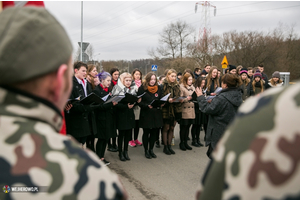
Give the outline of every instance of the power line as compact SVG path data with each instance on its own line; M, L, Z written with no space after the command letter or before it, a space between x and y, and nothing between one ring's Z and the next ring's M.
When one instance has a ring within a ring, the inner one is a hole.
M108 29L104 31L99 33L98 31L97 33L90 36L86 37L86 39L91 38L97 36L98 36L103 33L108 32L108 31L116 29L131 23L133 22L128 22L130 23L127 23L121 26L117 26L111 29ZM233 6L229 7L221 8L221 10L224 9L232 8L237 7L252 5L255 4L264 3L266 2L254 2L256 3L246 4L245 4L237 6ZM152 27L144 29L141 30L141 31L137 31L140 32L141 32L143 30L147 30L151 28L155 27L157 26L152 26ZM131 33L138 33L135 31L134 31L130 33L125 35L126 38L127 35L131 35ZM174 19L174 16L173 18L165 20L166 21L171 21L169 20ZM195 14L191 14L184 16L185 17L192 15L193 15ZM124 35L121 36L123 37L118 37L118 39L119 39L124 37ZM150 15L149 14L147 15L146 16ZM116 40L115 37L114 40ZM189 10L188 13L190 12ZM160 8L159 10L161 10ZM220 10L219 8L218 10ZM151 14L153 13L149 13ZM142 16L141 18L143 18ZM107 43L106 41L105 43Z
M251 5L263 3L266 3L268 1L261 1L263 2L258 2L247 4L240 5L227 7L218 9L218 10L222 10L232 8L241 7Z
M291 6L279 8L267 9L257 11L253 11L240 13L236 13L224 15L220 15L217 17L224 16L233 15L238 14L236 15L240 14L244 14L256 12L267 11L273 10L284 9L290 8L299 7L300 5L295 5L297 6ZM156 36L158 35L148 35L137 39L136 38L132 40L123 42L124 43L118 43L114 45L104 46L106 47L99 47L102 48L107 48L122 44L138 40L143 39L147 37L151 37ZM188 24L193 24L199 22L197 21L193 22ZM110 42L108 41L104 43ZM153 28L152 26L151 28Z
M128 11L116 16L116 17L109 19L99 24L98 24L95 26L93 28L102 24L107 23L107 22L112 20L129 12L136 9L137 8L138 8L146 4L150 3L151 2L147 2L130 10L128 10ZM85 30L89 30L91 28L86 28L85 26ZM72 36L78 34L76 33L74 34L70 35Z
M295 5L297 6L293 5L295 6L291 6L279 8L267 9L254 11L246 12L238 13L228 14L222 15L218 15L218 17L225 16L234 15L245 14L257 12L268 11L272 10L276 10L290 8L299 7L300 5Z
M164 8L166 7L164 6L159 9L156 9L156 10L152 12L147 14L147 15L142 16L130 22L123 24L124 25L113 27L115 28L108 29L104 31L99 33L99 32L96 34L86 37L86 39L101 35L102 34L115 29L119 28L134 22L150 15L163 9ZM167 5L173 4L175 4L178 2L173 2Z

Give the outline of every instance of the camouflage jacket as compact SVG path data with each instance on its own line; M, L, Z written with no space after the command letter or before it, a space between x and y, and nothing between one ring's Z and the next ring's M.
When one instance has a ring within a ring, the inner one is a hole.
M39 98L15 89L0 87L0 186L32 186L43 187L44 192L30 193L9 192L9 193L0 192L0 199L69 199L121 199L124 195L121 184L117 175L110 171L99 159L95 154L90 151L81 149L77 142L71 140L66 136L58 134L62 122L62 118L59 111L51 103Z
M300 83L296 84L288 87L282 87L270 89L258 96L249 98L245 103L240 106L236 118L227 130L218 144L216 149L213 153L213 160L209 165L202 179L198 199L203 200L217 200L221 199L234 200L284 199L300 199L300 153L299 149L300 145Z

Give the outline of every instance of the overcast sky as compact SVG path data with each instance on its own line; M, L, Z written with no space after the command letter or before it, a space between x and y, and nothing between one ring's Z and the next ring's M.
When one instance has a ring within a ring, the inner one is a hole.
M195 13L195 3L198 1L112 1L83 1L83 41L91 43L94 48L94 59L99 60L129 60L150 58L146 50L158 47L158 42L159 34L166 25L179 19L195 27L198 35L201 18L202 6L198 6L197 13ZM290 26L294 23L296 32L300 35L300 1L281 2L277 1L236 1L232 2L222 1L213 1L212 3L217 9L216 16L213 15L213 8L210 9L210 25L212 34L219 34L233 30L242 31L247 30L268 31L278 27L279 22ZM78 47L78 43L81 39L81 1L72 2L49 2L45 1L46 8L62 23L70 37L75 51Z

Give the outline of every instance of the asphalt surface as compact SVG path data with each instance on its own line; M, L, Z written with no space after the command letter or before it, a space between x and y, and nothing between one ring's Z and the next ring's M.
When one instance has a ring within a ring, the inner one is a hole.
M163 145L159 148L154 147L154 152L157 156L157 158L147 159L144 155L144 150L143 146L133 147L129 147L129 153L130 161L123 162L119 160L118 153L106 151L105 157L111 164L107 166L118 174L128 194L130 199L135 200L151 199L160 200L176 200L195 199L196 190L199 186L201 178L209 161L206 155L207 147L192 147L192 150L183 151L179 149L179 125L177 124L175 128L175 145L172 147L176 154L174 155L167 155L163 153ZM204 132L202 130L200 136L200 140L204 145ZM139 141L142 141L142 129L140 129L139 136ZM191 144L191 140L187 143Z

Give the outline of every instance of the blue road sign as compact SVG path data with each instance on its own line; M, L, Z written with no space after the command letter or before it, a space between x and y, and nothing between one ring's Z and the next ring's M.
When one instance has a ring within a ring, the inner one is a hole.
M153 71L157 71L157 65L152 65L151 69L152 68L151 70Z

